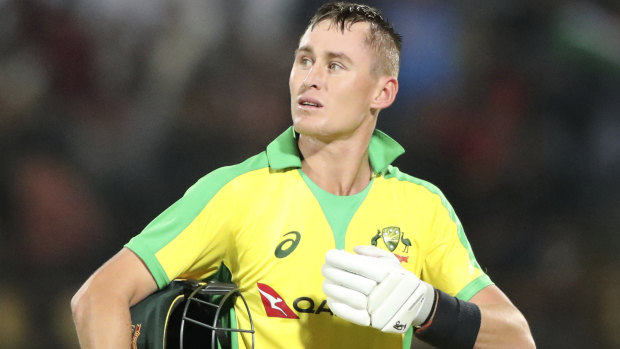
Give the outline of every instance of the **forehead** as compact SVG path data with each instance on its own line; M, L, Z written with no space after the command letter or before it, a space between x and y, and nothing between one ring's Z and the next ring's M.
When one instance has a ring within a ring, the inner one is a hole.
M358 22L351 25L345 23L345 28L344 33L340 28L339 24L335 23L330 20L325 20L316 24L313 29L310 25L301 38L299 43L299 47L311 47L315 49L335 50L339 51L352 50L358 50L367 51L368 47L368 37L370 30L370 25L366 22Z

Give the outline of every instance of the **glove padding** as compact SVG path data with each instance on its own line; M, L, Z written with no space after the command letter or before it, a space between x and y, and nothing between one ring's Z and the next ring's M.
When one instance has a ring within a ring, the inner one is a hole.
M325 278L323 285L323 291L327 296L327 304L334 314L342 318L362 326L371 326L384 332L405 333L411 325L416 326L421 325L427 318L431 311L435 295L434 288L429 284L420 280L417 276L403 268L398 260L393 254L374 246L358 246L353 249L357 254L334 249L327 252L325 263L322 268L322 273Z

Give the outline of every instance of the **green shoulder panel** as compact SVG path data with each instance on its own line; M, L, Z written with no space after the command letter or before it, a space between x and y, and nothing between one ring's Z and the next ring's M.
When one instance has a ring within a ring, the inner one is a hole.
M155 257L155 253L171 241L188 226L195 219L214 196L225 186L234 179L248 172L268 166L266 155L262 152L237 165L222 167L210 173L203 177L187 190L184 196L164 211L145 227L142 232L130 240L125 246L138 255L148 267L160 288L164 286L170 282L161 266Z

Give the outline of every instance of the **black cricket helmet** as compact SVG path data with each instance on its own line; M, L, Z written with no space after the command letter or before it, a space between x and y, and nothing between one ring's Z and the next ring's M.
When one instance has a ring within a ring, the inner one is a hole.
M174 280L171 284L152 294L131 308L132 326L132 349L194 349L198 348L221 349L238 348L238 336L250 336L254 348L254 327L248 304L235 284L215 281ZM234 306L235 302L242 304L241 311L246 311L250 322L250 329L237 329L235 310Z

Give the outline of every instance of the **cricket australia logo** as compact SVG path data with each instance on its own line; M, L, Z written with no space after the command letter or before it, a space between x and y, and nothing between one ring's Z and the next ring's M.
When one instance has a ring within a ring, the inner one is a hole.
M372 246L377 246L377 241L381 238L390 252L393 252L398 259L402 262L408 262L408 257L398 255L394 252L398 246L401 241L404 246L402 253L408 253L408 250L412 243L409 239L404 237L404 233L396 226L390 226L377 231L377 233L372 237L371 242Z
M391 226L381 229L383 230L377 230L377 234L371 239L371 243L373 246L377 246L377 240L382 237L385 244L389 251L393 252L399 244L399 242L402 242L404 246L403 253L407 253L408 249L411 245L411 241L404 237L404 233L400 229L400 228L395 226Z

